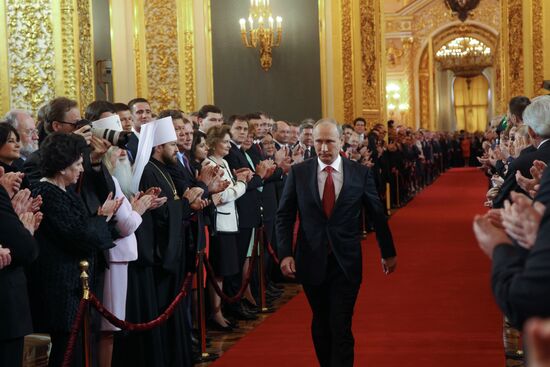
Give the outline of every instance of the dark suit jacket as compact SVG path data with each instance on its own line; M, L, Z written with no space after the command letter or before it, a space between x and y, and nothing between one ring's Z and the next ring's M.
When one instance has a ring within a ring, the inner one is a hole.
M261 222L260 202L258 188L263 186L263 181L258 175L254 174L253 178L248 182L246 192L236 201L238 213L238 222L239 228L256 228L260 226ZM231 147L228 155L223 158L228 162L230 169L233 170L237 170L241 168L248 168L254 170L255 168L251 167L243 152L231 141Z
M500 189L499 194L493 201L493 208L503 208L505 200L509 199L511 191L518 191L523 192L517 183L515 176L516 172L520 171L524 177L532 178L529 171L535 160L540 160L546 162L550 162L550 141L548 141L535 150L522 151L518 157L510 163L505 180Z
M27 287L27 281L23 267L35 260L38 255L38 244L22 224L13 209L7 193L4 188L0 185L0 243L2 247L10 249L12 261L10 265L0 270L0 326L0 341L24 336L33 332Z
M300 220L295 258L297 277L303 284L319 285L325 277L329 244L340 266L350 282L360 283L362 278L361 225L361 213L364 204L370 219L372 218L381 252L383 258L388 258L396 255L392 237L386 218L385 209L378 196L373 178L368 168L350 160L342 158L344 180L343 185L330 218L326 217L323 210L317 182L318 159L312 159L293 166L288 176L277 214L276 227L280 259L292 255L293 230L297 212Z
M503 312L515 327L521 328L526 320L531 317L550 317L550 210L547 209L542 219L534 246L528 251L517 246L507 245L499 245L493 251L492 289L497 302Z
M137 136L133 131L128 138L128 142L126 145L126 150L127 150L129 154L129 158L132 163L132 165L135 161L137 154L139 142L139 140Z

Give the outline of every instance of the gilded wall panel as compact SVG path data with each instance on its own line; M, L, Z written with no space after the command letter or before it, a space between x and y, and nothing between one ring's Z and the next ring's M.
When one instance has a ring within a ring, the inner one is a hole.
M353 81L353 64L352 59L353 59L352 36L352 13L351 0L342 0L341 12L342 16L342 54L343 76L344 108L344 116L345 122L351 122L354 117L354 104Z
M507 14L508 12L507 22L508 42L505 46L508 51L508 74L506 77L509 81L509 96L525 95L524 86L524 68L523 45L523 8L521 0L508 0L507 7L508 5Z
M362 105L363 109L376 110L380 108L379 62L378 55L380 55L379 42L377 39L379 32L377 25L379 22L376 18L380 13L376 11L375 4L375 0L360 0L360 7L361 37L361 59L363 100Z
M180 92L183 98L182 105L183 110L187 112L195 110L196 104L196 96L195 65L193 7L192 0L178 0L178 32L180 48L178 54L178 58L180 78Z
M161 110L169 108L176 109L180 108L178 50L178 45L176 41L178 37L177 6L175 0L146 0L144 4L146 54L147 70L148 98L151 102L153 110L157 112Z
M35 111L46 101L54 97L55 66L54 62L55 58L52 31L52 16L50 0L6 0L7 39L10 97L10 106Z
M91 4L90 0L77 0L77 10L79 33L78 42L79 50L78 68L79 72L78 76L79 94L80 100L79 102L82 109L90 103L95 100L94 60L91 12Z
M75 28L78 24L75 24L75 5L73 0L60 0L60 7L61 43L61 55L55 60L62 63L63 77L63 89L62 94L67 97L72 99L79 100L78 75L77 54L78 56L77 45L77 34L75 34Z
M533 22L533 29L532 33L533 43L533 54L534 90L533 95L543 95L548 92L541 87L544 81L544 69L543 34L543 9L542 0L533 0L532 10Z

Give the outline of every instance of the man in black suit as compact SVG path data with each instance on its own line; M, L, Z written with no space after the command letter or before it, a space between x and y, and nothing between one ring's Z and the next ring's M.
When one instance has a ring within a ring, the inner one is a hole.
M304 154L304 160L316 157L317 156L315 150L313 146L313 124L307 121L301 124L299 128L299 140L298 144L302 147Z
M373 178L368 168L339 156L341 148L341 129L334 120L320 120L314 127L314 142L318 157L293 166L289 173L277 215L277 232L282 273L286 276L295 277L301 282L313 313L312 335L317 357L321 366L352 366L354 357L354 340L351 327L353 311L362 278L361 211L364 206L373 220L382 257L383 270L387 274L394 272L396 265L396 253L383 206L378 196ZM292 253L293 230L297 212L300 220L296 252Z
M146 99L137 97L128 102L128 106L130 110L132 117L132 133L129 138L126 148L129 154L129 158L132 163L135 161L137 153L139 142L139 137L142 125L149 122L153 120L151 107L149 102Z

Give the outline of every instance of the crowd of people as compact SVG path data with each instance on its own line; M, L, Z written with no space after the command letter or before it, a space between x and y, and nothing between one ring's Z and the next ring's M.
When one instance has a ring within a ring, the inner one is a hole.
M539 320L550 316L550 273L546 257L550 253L548 243L549 215L546 209L550 201L550 172L547 168L550 157L550 96L542 96L531 99L519 95L510 100L508 114L488 129L482 142L483 156L478 159L488 178L488 189L485 205L490 208L486 214L477 216L474 220L474 230L480 247L492 260L492 287L495 298L504 315L504 345L507 358L523 362L526 354L530 366L542 367L550 365L548 354L550 347L548 336L549 321ZM523 351L522 340L527 342L527 347ZM521 331L526 331L526 335L521 335Z
M0 316L0 366L21 366L24 336L33 332L50 334L49 366L61 366L82 295L79 261L88 260L91 290L116 317L135 323L153 321L170 305L188 274L196 273L196 253L205 252L213 272L209 282L193 286L208 289L208 330L229 333L239 327L239 320L255 320L260 312L260 276L252 265L255 245L261 235L267 248L263 266L268 310L283 291L277 281L283 278L276 263L277 239L275 228L277 209L291 166L316 157L313 134L315 121L309 118L297 124L275 119L263 112L225 117L218 107L206 104L199 111L186 114L178 110L153 111L148 100L139 97L126 104L95 101L86 107L83 119L77 102L61 96L43 105L35 119L29 111L11 110L0 125ZM394 208L404 205L448 167L472 164L482 142L464 132L453 134L411 129L391 122L368 128L365 119L359 118L343 127L341 156L370 167L381 201ZM97 365L170 366L191 366L200 355L196 330L197 306L191 291L169 319L156 329L138 332L122 331L92 311L92 357ZM81 343L76 343L72 365L82 364ZM364 218L365 231L372 230L372 218ZM225 301L238 295L236 303Z

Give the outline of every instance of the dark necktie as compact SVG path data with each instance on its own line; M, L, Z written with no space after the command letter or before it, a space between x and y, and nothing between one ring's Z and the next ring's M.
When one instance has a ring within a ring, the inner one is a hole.
M304 159L307 159L311 157L311 155L310 148L306 148L305 152L304 153Z
M324 170L327 174L323 192L323 196L322 201L323 209L327 218L330 218L332 212L335 204L335 188L332 173L334 170L332 166L327 166Z
M183 164L186 169L190 172L192 172L190 167L189 162L185 154L183 154L185 153L181 154Z

